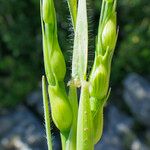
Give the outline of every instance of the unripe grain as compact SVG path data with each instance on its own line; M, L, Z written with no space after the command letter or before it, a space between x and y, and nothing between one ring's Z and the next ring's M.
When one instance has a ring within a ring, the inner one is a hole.
M67 98L64 94L62 90L61 92L61 89L57 89L59 88L55 86L49 86L48 90L50 99L51 109L52 114L52 118L57 128L62 132L68 132L70 129L72 122L72 112L70 104Z
M106 2L111 3L114 1L112 0L105 0Z
M116 41L116 17L114 14L107 22L104 27L102 34L102 46L105 51L106 51L108 47L110 49L112 50L114 49Z
M90 79L91 84L90 89L90 93L91 97L94 97L101 100L102 99L106 96L108 90L109 82L109 78L107 70L104 65L101 64L94 72L91 76L91 81Z
M53 8L54 10L53 1L54 0L43 0L43 21L46 23L50 23L54 24L55 22L54 13Z
M53 47L53 51L51 59L51 66L52 70L58 81L63 81L64 78L66 73L66 66L63 54L62 53L58 44L57 45L57 41L56 43Z

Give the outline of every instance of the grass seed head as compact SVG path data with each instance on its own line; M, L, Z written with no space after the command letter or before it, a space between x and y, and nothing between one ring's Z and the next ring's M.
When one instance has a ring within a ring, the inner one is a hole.
M105 97L107 93L109 84L109 78L107 70L103 64L102 64L97 68L96 69L91 77L91 80L90 93L91 96L97 98L97 99L101 99Z
M108 3L112 3L114 1L112 0L104 0Z
M72 122L72 110L69 102L67 98L64 94L62 90L59 88L55 86L49 86L48 93L49 91L50 102L51 106L52 118L57 128L62 132L68 132L70 129Z
M51 58L51 65L52 71L58 81L63 81L66 73L66 66L65 62L64 57L57 42L56 42L52 45L54 45L53 48L53 52Z
M43 6L42 11L43 9L43 19L45 23L50 23L54 24L55 23L54 19L55 21L55 15L53 10L54 10L53 0L43 0Z
M114 13L108 20L105 25L102 32L102 45L104 50L107 50L108 47L111 51L112 50L114 49L117 33L116 32L116 16Z

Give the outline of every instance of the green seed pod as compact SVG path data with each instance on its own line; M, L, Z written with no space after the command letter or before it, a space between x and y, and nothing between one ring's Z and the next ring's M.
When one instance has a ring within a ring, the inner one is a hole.
M93 124L94 128L93 126L94 130L94 144L96 144L100 139L102 135L103 129L103 108L101 108L97 113L95 117L93 119Z
M104 0L108 3L112 3L114 1L112 0Z
M102 36L102 46L105 52L107 49L108 46L110 50L113 50L115 46L117 33L116 32L116 14L115 14L111 17L110 18L105 25L103 29Z
M101 64L100 65L100 66L96 68L96 69L91 76L90 83L91 81L90 92L90 96L93 97L94 97L100 100L104 98L107 95L109 83L109 77L108 72L105 66Z
M62 132L68 132L70 130L72 122L72 112L70 104L67 98L63 92L62 89L61 89L56 86L49 86L48 90L50 99L51 110L52 114L52 118L57 128Z
M63 81L66 73L66 67L64 57L57 42L54 42L53 51L51 59L51 65L52 71L56 77L58 81Z
M43 19L45 23L50 23L54 24L55 22L55 16L54 11L55 13L54 7L53 0L43 0Z

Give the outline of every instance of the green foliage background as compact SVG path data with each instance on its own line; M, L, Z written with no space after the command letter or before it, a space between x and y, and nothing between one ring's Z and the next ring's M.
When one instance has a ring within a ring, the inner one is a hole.
M0 105L11 106L15 105L18 101L22 100L27 93L36 86L38 82L41 70L42 59L41 42L39 12L39 5L36 0L28 0L24 1L16 0L1 0L0 9Z
M37 87L40 82L43 71L43 60L42 51L41 34L39 6L39 0L28 0L24 1L16 0L1 0L0 3L0 106L12 106L21 101L22 101L29 92ZM111 77L112 77L111 84L117 87L120 82L124 78L127 73L132 72L136 72L146 76L150 76L150 66L149 68L150 60L150 41L149 43L150 35L150 23L149 19L150 15L150 11L149 0L118 0L118 22L120 31L119 36L116 52L113 62L112 73ZM68 32L68 28L70 28L69 13L67 9L67 4L62 0L60 2L56 4L58 20L59 40L63 50L67 62L71 61L70 60L70 55L68 52L70 45L69 38L70 32ZM91 15L93 16L91 25L97 28L98 24L100 5L99 0L95 0L91 2L91 7L92 11Z
M150 66L149 68L150 60L150 41L149 43L150 35L150 9L149 0L126 0L120 1L118 0L119 4L118 13L120 30L119 37L118 46L116 52L117 54L115 55L114 62L112 69L112 76L113 84L118 84L118 81L120 81L124 78L127 73L132 72L136 72L146 77L150 77Z

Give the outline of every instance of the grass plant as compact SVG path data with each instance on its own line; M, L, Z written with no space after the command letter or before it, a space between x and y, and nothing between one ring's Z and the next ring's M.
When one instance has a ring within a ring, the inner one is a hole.
M70 13L72 19L72 23L74 31L74 40L72 62L72 72L70 81L66 84L69 86L69 91L67 94L64 80L66 72L66 66L64 58L59 43L57 33L57 21L55 9L54 2L53 0L41 0L41 23L42 27L43 49L44 60L46 79L44 75L42 78L43 101L44 105L45 121L47 139L48 149L51 150L53 149L52 145L50 123L50 116L58 129L59 129L62 143L62 150L94 150L94 146L100 139L102 135L103 127L103 110L110 93L109 82L110 75L111 69L111 64L114 51L117 39L118 31L117 32L116 5L116 0L102 0L102 4L99 23L98 31L95 42L95 54L94 63L89 76L87 75L88 53L88 29L87 8L87 4L86 0L68 0L68 4ZM77 95L77 89L81 89L80 96ZM49 108L49 103L50 103L51 112ZM79 98L79 104L77 103Z

